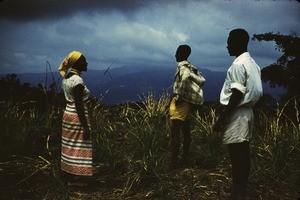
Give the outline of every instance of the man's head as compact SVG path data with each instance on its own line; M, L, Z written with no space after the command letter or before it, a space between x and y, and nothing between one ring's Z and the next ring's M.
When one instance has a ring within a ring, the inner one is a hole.
M186 45L180 45L177 49L175 56L176 57L176 61L179 62L189 59L188 58L191 53L191 49L190 46Z
M247 52L247 48L249 40L249 35L246 30L242 29L233 29L229 34L229 36L227 42L227 46L228 52L230 55L231 56L236 56L236 57L245 52Z

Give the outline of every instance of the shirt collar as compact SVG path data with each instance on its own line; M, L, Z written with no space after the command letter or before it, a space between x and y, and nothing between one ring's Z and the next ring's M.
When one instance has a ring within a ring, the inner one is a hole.
M184 61L178 62L178 66L180 66L186 64L190 64L189 61L185 60Z
M250 53L249 52L245 52L243 53L236 58L233 62L234 63L236 63L240 61L241 60L248 58L250 58Z

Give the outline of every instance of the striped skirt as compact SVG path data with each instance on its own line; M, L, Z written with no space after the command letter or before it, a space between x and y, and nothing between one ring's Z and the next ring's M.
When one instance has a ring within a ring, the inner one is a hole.
M83 140L83 126L81 126L75 106L75 103L68 103L64 112L62 122L62 136L61 159L61 168L62 170L71 174L85 176L92 176L93 163L92 160L92 140ZM90 126L89 118L88 117L87 106L85 106L85 113L89 126Z

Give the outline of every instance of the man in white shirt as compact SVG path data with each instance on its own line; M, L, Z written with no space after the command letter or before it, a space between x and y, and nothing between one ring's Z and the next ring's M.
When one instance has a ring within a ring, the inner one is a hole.
M224 111L217 120L214 126L214 131L220 131L224 133L223 139L223 143L228 145L232 166L232 174L233 180L232 184L231 199L244 199L250 170L250 156L249 141L252 136L254 117L252 108L262 95L262 86L260 68L250 56L247 50L249 39L248 33L243 29L235 29L230 32L227 42L227 48L230 56L235 56L236 58L227 72L227 76L220 94L220 103L226 107Z

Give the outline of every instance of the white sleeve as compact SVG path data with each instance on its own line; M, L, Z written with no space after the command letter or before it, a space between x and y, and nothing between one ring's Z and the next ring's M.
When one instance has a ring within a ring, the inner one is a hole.
M79 76L75 76L77 77L74 77L73 87L77 86L78 85L83 85L84 87L83 79Z
M239 65L233 65L231 68L230 74L231 76L231 83L230 88L232 89L236 89L238 90L244 94L246 93L246 72L244 67Z

